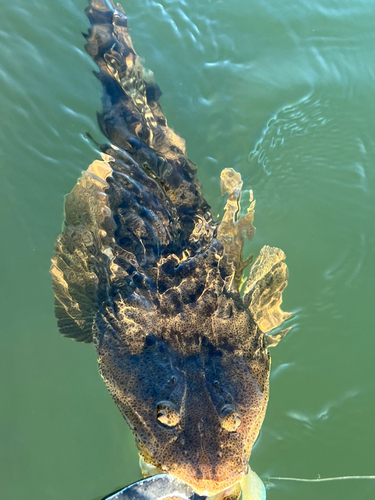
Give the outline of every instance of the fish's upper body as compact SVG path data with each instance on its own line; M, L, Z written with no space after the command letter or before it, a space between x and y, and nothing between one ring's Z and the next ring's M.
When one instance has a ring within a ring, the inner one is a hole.
M242 258L244 234L251 240L253 233L254 202L251 193L248 212L240 218L241 176L232 169L224 169L221 178L222 194L228 195L224 218L218 223L214 223L196 177L196 166L187 158L184 141L168 127L159 103L160 89L146 74L132 46L125 13L106 0L90 0L87 14L91 23L86 48L100 69L97 75L103 86L103 110L99 116L99 123L110 144L102 147L102 159L93 162L66 198L64 229L57 241L51 270L59 329L63 335L84 342L93 342L97 351L99 370L115 402L134 433L143 463L157 471L167 472L186 482L198 492L212 495L235 487L247 473L249 456L263 421L268 401L270 361L268 347L277 344L287 330L269 334L290 315L281 311L282 292L287 283L287 269L281 249L264 246L251 268L247 282L243 283L243 271L251 262ZM243 295L238 291L244 283Z

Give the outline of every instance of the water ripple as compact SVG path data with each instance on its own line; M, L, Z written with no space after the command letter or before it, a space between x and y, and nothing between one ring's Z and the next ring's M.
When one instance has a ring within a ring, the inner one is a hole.
M360 396L360 391L353 389L346 391L338 397L326 403L319 409L313 412L311 411L292 410L287 412L287 416L301 423L301 424L309 429L313 429L315 425L319 424L320 421L324 421L333 417L335 413L339 412L343 406L344 406L349 402L352 407L354 406L354 402L350 401Z
M353 119L359 122L360 116L356 116L348 106L343 107L340 99L335 101L318 98L313 94L309 94L296 103L284 107L270 119L261 137L253 150L249 153L248 160L252 166L260 165L267 176L277 172L287 179L289 184L299 183L302 172L309 177L311 182L329 184L343 187L348 190L357 189L366 194L370 192L367 171L368 159L362 138L353 135ZM315 191L310 189L310 196L315 196Z

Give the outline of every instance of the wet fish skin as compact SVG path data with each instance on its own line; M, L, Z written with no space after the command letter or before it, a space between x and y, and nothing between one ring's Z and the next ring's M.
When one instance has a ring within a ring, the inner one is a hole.
M282 336L267 335L289 316L280 309L283 290L288 282L284 253L277 248L264 247L252 266L243 298L240 294L243 272L251 260L242 258L244 232L250 240L253 234L254 203L251 198L247 215L238 217L242 183L240 175L230 168L222 172L222 191L229 196L221 224L213 223L209 206L202 195L194 164L186 156L185 141L169 128L159 103L160 89L146 74L133 48L124 11L105 0L91 0L86 12L91 23L85 48L99 67L97 75L103 86L102 111L98 116L99 125L110 143L102 147L102 159L92 163L66 198L64 230L57 240L51 269L55 298L55 310L61 334L79 341L95 343L100 372L115 402L134 433L140 454L145 462L184 481L198 493L211 495L236 485L247 472L247 462L263 421L268 401L270 359L267 346L276 345Z

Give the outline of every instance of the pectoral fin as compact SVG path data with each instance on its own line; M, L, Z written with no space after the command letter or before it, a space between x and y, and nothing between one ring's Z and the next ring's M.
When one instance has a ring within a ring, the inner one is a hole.
M224 209L225 213L217 230L217 238L223 244L225 253L229 262L231 262L234 268L233 284L236 289L240 288L244 269L252 262L252 256L243 261L244 233L249 240L252 239L256 228L253 225L255 200L254 202L252 192L250 190L250 203L246 214L240 216L240 203L242 187L243 183L240 174L231 168L226 168L221 173L221 189L222 195L228 195L227 201Z
M276 328L285 320L292 315L281 310L280 306L282 302L282 293L287 285L288 270L284 261L286 256L283 251L275 247L264 246L261 250L259 255L250 270L244 293L244 302L249 308L255 321L262 332L266 333ZM269 337L271 341L268 345L273 345L283 338L279 336L284 332L280 332Z

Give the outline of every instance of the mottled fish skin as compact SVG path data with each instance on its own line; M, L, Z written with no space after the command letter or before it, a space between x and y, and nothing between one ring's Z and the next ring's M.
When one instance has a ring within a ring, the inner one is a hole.
M97 75L103 86L103 110L98 116L100 127L110 143L102 148L102 159L93 162L66 198L64 230L57 240L51 269L58 323L61 333L78 341L95 343L100 372L115 402L134 433L141 456L145 462L186 482L198 492L213 494L235 485L247 473L247 462L263 421L268 400L270 359L267 346L276 345L286 332L266 335L289 317L279 309L287 278L284 252L276 248L265 246L252 266L243 297L239 293L244 269L251 262L242 258L244 233L250 240L253 234L254 203L251 198L247 215L238 218L242 184L240 175L230 168L222 172L222 191L228 198L222 223L214 224L196 176L196 166L187 158L184 140L169 128L158 101L161 94L159 87L148 78L133 48L127 26L127 18L121 7L104 0L91 0L86 12L91 24L85 48L99 67Z

